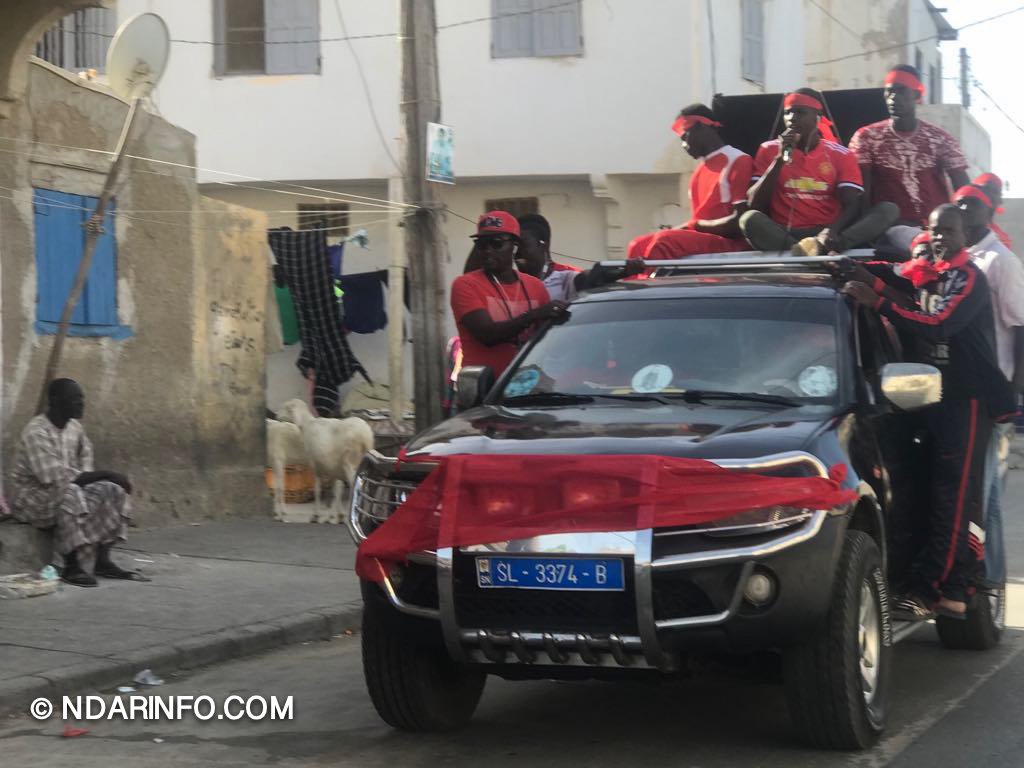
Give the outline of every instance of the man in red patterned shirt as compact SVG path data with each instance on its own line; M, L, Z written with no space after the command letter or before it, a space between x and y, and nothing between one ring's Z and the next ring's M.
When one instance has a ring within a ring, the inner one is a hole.
M676 259L698 254L748 250L740 233L738 220L745 207L753 163L750 156L724 142L717 129L722 127L708 107L702 104L694 104L684 108L671 128L680 137L684 151L700 162L690 178L689 197L692 214L691 219L680 227L639 236L631 241L627 249L628 259Z
M803 88L784 97L783 117L786 128L779 138L761 145L754 160L754 183L748 194L749 210L740 217L740 229L753 247L763 251L780 251L792 248L795 255L816 255L820 253L839 252L875 240L895 222L898 214L892 203L880 203L861 216L862 183L860 169L852 152L831 138L822 135L824 105L819 92Z
M886 105L891 118L859 128L850 142L850 148L857 156L865 187L865 199L871 202L892 201L900 210L900 225L887 233L894 243L908 250L911 239L926 225L927 217L937 206L949 202L952 191L968 184L967 163L957 141L943 129L919 119L916 114L917 104L923 100L924 87L916 67L901 65L894 68L886 75L884 91Z

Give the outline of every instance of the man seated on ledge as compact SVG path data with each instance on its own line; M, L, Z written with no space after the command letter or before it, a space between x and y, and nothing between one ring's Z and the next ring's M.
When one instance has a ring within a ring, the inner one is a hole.
M808 87L785 96L783 117L786 128L779 138L762 144L755 157L753 183L748 195L750 209L740 217L740 230L755 249L776 252L792 249L795 256L812 256L832 252L842 252L854 247L873 242L897 220L899 212L896 206L887 202L878 203L859 219L863 188L860 168L854 153L831 138L831 123L822 119L824 108L820 94Z
M94 470L92 445L80 421L84 413L85 399L82 388L72 379L57 379L49 384L47 413L33 417L22 433L12 476L11 510L15 519L42 528L55 527L55 550L64 556L63 580L74 586L97 587L96 577L143 580L139 574L121 569L110 560L110 550L114 543L125 538L125 528L130 515L131 484L123 474L104 470Z

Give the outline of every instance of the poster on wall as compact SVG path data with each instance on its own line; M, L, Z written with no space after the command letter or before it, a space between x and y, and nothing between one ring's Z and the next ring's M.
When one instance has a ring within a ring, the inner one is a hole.
M426 177L428 181L450 184L455 184L453 169L454 135L452 128L447 125L429 122L427 126L427 162Z

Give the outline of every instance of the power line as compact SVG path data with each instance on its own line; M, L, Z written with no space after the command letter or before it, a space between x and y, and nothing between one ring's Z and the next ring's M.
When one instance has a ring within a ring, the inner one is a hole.
M976 78L973 78L973 84L989 101L1010 123L1024 134L1024 127L1008 114L996 100L990 95Z
M816 7L843 29L855 37L858 41L862 39L862 35L858 33L835 16L827 9L814 0L810 0L811 4Z
M357 40L382 39L394 39L399 37L398 32L376 33L348 35L343 28L344 35L338 36L298 40L230 41L220 41L170 38L170 42L191 45L208 45L217 47L255 45L294 45L320 43L350 42ZM563 2L543 7L479 17L437 26L438 31L501 19L527 15L532 15L574 5L580 5L583 0L564 0ZM90 30L80 30L75 33L111 39L113 34Z
M805 66L828 64L872 55L900 49L921 43L940 39L939 34L934 34L919 39L902 43L824 60L805 62ZM954 29L958 32L982 24L997 20L1024 10L1024 6L1018 6L1017 8L989 17L970 22Z
M371 117L382 146L388 157L400 176L404 175L403 170L392 153L379 121L368 82L362 64L352 40L348 39L347 41L360 78ZM334 0L335 7L343 33L347 36L347 30L340 4L340 0Z

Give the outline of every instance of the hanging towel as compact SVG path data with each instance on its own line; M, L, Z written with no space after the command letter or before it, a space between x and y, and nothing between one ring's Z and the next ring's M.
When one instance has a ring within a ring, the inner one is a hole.
M341 277L342 273L342 266L344 251L344 243L330 246L327 249L328 256L330 263L331 273L332 277L336 279Z
M275 284L274 288L280 319L283 342L284 346L289 346L299 341L299 328L294 303L288 286Z
M344 336L339 319L338 303L334 295L324 231L295 231L286 227L268 230L268 240L278 264L282 266L295 305L302 349L296 364L306 378L314 377L313 405L318 415L329 416L337 412L339 394L337 388L358 373L370 381L363 367L353 354Z
M344 319L345 327L352 332L364 334L376 332L387 325L388 320L385 308L384 286L387 280L387 270L376 271L343 276L337 281L343 291Z

